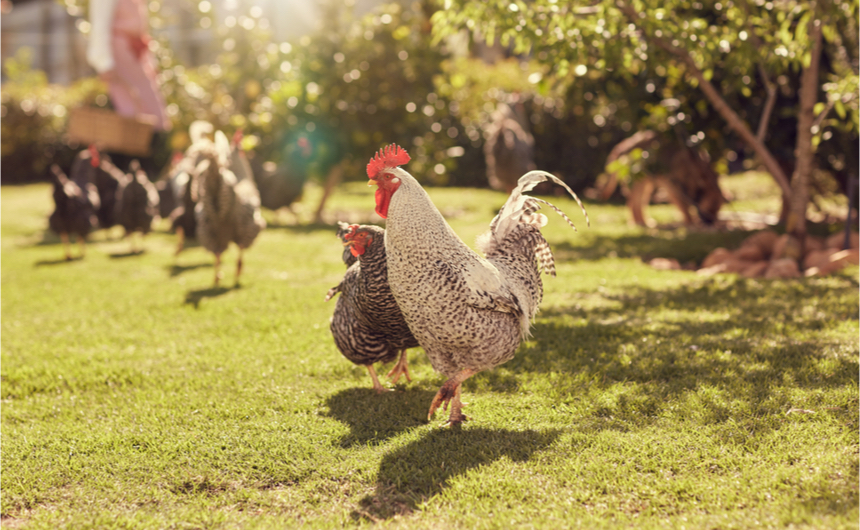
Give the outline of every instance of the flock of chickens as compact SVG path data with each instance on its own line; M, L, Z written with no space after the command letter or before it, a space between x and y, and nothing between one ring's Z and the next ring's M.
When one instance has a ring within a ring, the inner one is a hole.
M220 257L232 241L240 248L236 277L238 283L242 266L242 251L250 246L266 224L260 212L262 191L267 199L265 206L274 209L288 207L300 197L306 175L298 175L261 164L254 169L240 146L241 132L230 141L220 130L213 133L213 126L207 122L195 122L190 129L192 144L184 153L174 159L165 177L155 183L151 182L136 160L131 161L128 173L122 171L94 146L80 152L74 160L68 176L56 165L52 166L55 209L49 218L49 227L62 239L66 260L72 260L70 237L77 237L83 256L87 235L96 228L108 229L119 224L131 239L132 254L140 251L134 234L148 234L156 217L169 218L172 229L178 236L177 254L183 250L185 237L196 237L203 247L215 255L215 286L221 281Z
M380 150L367 166L368 176L376 186L376 213L386 219L386 229L363 225L342 225L338 233L348 250L343 259L349 267L341 283L329 291L326 301L340 292L330 326L337 348L353 363L367 367L377 393L383 390L372 364L400 358L389 375L395 382L402 374L409 380L406 349L422 345L434 369L448 378L431 402L428 421L439 407L451 408L447 424L457 426L468 418L462 413L461 385L468 377L510 360L528 331L542 298L541 272L555 276L554 257L540 231L548 219L537 211L543 203L556 211L575 229L569 218L551 203L523 194L546 180L562 186L577 200L587 220L587 215L576 194L552 174L536 170L524 174L478 244L484 258L472 250L456 235L416 179L400 167L411 159L401 147L392 145Z
M548 218L537 211L545 204L557 212L575 229L572 221L551 203L524 194L545 180L563 187L579 204L587 221L587 213L575 193L556 177L543 171L527 171L511 189L509 198L478 242L483 257L469 248L450 227L416 179L400 167L411 159L404 149L393 144L379 151L366 166L370 183L377 185L375 212L386 220L386 229L368 225L341 224L338 234L345 247L343 258L348 268L342 282L327 293L326 301L339 294L330 327L336 346L349 361L367 367L377 393L385 391L372 365L399 359L388 375L396 383L401 375L410 380L406 350L421 345L435 370L448 377L429 406L428 421L439 407L451 408L447 424L458 425L468 418L462 413L461 384L471 376L510 360L529 330L542 298L541 271L555 277L554 257L541 231ZM68 234L77 234L81 245L92 228L122 225L127 234L148 232L156 215L168 217L179 238L177 253L182 250L184 237L194 235L215 257L215 285L221 279L220 256L232 241L240 248L236 274L238 284L242 266L242 251L251 245L266 224L261 215L260 181L239 147L239 136L230 141L217 130L212 141L205 135L212 132L204 123L191 128L192 146L174 162L168 178L153 185L134 161L126 175L93 147L80 153L72 166L70 179L55 165L54 210L49 225L63 240L67 259L71 259ZM271 179L273 174L257 170L262 177ZM295 200L302 191L288 190Z

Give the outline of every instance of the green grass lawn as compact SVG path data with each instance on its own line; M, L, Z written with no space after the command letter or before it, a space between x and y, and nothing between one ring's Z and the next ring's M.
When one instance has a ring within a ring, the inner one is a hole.
M434 372L420 349L411 351L412 383L399 382L394 392L376 396L365 369L350 364L336 349L327 326L335 303L322 300L345 272L333 227L269 220L271 225L247 253L241 288L232 288L235 248L226 255L224 288L212 289L212 256L196 246L173 258L174 237L162 230L148 237L142 255L128 255L129 244L103 232L95 233L85 259L65 263L57 237L44 233L52 206L49 186L2 187L2 528L330 528L375 526L415 528L858 528L858 270L855 266L832 277L783 281L749 280L726 274L705 279L687 271L659 272L642 262L642 256L699 261L715 246L736 246L748 233L630 228L622 206L589 204L590 229L571 200L553 199L580 227L575 233L552 213L545 234L556 254L559 277L546 279L544 302L529 339L511 362L469 379L463 386L471 420L460 431L440 428L444 413L428 425L426 411L443 377ZM483 190L433 189L430 194L467 243L484 230L506 196ZM329 213L354 220L367 220L373 206L372 189L358 183L342 187L330 202ZM667 205L650 210L663 223L679 218ZM320 193L310 188L300 216L308 217ZM772 200L751 196L741 206L772 208Z

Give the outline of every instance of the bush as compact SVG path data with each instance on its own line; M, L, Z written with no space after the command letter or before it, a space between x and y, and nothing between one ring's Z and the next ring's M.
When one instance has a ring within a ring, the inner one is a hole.
M31 50L22 47L14 58L6 59L5 70L8 80L4 85L0 97L0 126L2 130L2 150L0 154L0 168L4 184L29 182L47 179L49 164L56 163L65 168L69 167L77 150L67 146L65 139L70 109L85 105L105 105L107 101L103 84L96 78L83 79L68 87L48 83L45 73L31 68Z

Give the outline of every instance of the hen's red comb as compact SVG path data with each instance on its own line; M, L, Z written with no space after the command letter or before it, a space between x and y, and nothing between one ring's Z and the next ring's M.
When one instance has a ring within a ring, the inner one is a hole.
M346 234L344 236L345 239L350 240L354 238L356 234L356 232L359 227L360 226L356 224L352 224L348 226L348 230Z
M406 150L395 144L391 144L384 148L380 149L376 155L370 161L367 166L367 174L370 179L375 179L379 173L385 168L397 167L410 161L411 159Z
M99 167L100 161L99 153L95 144L91 144L88 148L90 155L90 162L92 167Z

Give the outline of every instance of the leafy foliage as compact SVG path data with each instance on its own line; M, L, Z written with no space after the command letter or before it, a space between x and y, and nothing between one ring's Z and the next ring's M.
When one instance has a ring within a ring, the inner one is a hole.
M6 59L4 66L7 79L0 96L0 134L3 138L0 155L4 183L23 182L46 178L49 165L53 162L68 165L76 153L66 146L63 136L67 126L70 109L82 105L91 105L106 101L103 85L96 79L83 79L68 88L49 84L44 72L32 69L31 51L23 47L15 56Z

